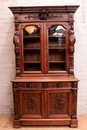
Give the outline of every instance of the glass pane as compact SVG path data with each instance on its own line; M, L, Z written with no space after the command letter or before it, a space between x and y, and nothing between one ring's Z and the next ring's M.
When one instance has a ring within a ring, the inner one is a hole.
M51 26L51 28L49 28L48 42L49 48L49 71L64 71L66 69L66 65L65 63L66 61L65 62L66 56L65 56L66 54L66 48L65 44L66 42L65 35L66 31L64 27L63 29L63 26L59 25L54 25L56 26Z
M26 26L24 30L23 31L23 39L24 53L24 71L31 71L29 72L37 71L41 71L41 67L40 54L40 29L36 26Z

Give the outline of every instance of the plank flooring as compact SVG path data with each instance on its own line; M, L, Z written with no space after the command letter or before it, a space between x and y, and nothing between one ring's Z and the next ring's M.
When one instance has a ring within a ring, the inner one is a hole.
M13 115L0 115L0 130L17 130L15 129L20 130L87 130L87 115L79 115L78 118L78 122L79 120L78 124L78 128L71 128L68 126L28 126L30 127L26 126L22 126L21 128L13 128Z

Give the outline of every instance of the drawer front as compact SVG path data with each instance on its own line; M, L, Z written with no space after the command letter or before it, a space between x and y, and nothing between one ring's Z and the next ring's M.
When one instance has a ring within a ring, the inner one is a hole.
M25 82L21 83L13 83L13 88L29 88L30 89L37 88L35 89L39 88L37 89L44 88L42 89L51 88L58 88L71 87L72 85L72 83L70 82L37 82L39 83L35 82L28 82L24 83Z
M14 83L13 86L14 88L18 88L16 87L21 88L42 88L42 83L36 83L28 82L30 83L25 82L27 83Z
M54 82L52 83L48 83L48 87L51 88L58 88L67 87L71 87L73 85L69 82Z

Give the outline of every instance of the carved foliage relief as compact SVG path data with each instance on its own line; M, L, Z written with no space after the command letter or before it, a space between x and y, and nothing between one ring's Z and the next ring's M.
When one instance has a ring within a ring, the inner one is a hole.
M23 101L24 113L27 114L40 114L41 112L40 107L41 109L41 97L40 96L42 95L34 93L30 93L28 94L23 94Z
M40 11L37 12L37 11L33 12L33 14L29 13L27 15L23 17L22 15L20 15L20 19L24 19L24 20L55 20L55 19L63 19L65 17L65 15L59 13L59 14L58 13L56 13L58 10L56 10L54 11L54 10L50 10L50 12L48 12L47 10L44 9ZM50 12L51 12L51 13Z
M50 95L51 103L51 107L50 108L51 114L67 114L67 94L52 94Z

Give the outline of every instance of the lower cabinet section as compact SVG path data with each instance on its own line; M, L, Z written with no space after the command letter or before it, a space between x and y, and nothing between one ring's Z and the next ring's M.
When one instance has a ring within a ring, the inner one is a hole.
M27 86L27 85L30 86L31 83L15 83L17 82L13 83L14 104L14 127L17 128L21 126L22 125L69 125L72 127L76 127L78 126L77 113L77 82L66 83L69 85L59 85L59 87L58 88L58 83L55 84L57 84L55 89L51 87L51 89L48 84L54 84L52 83L39 83L40 85L39 87L36 82L31 85L35 87L28 87ZM48 87L45 88L45 87L42 88L43 84ZM26 85L25 85L26 87L24 87L24 84L28 84ZM35 84L38 86L36 88ZM64 84L63 82L62 84Z

